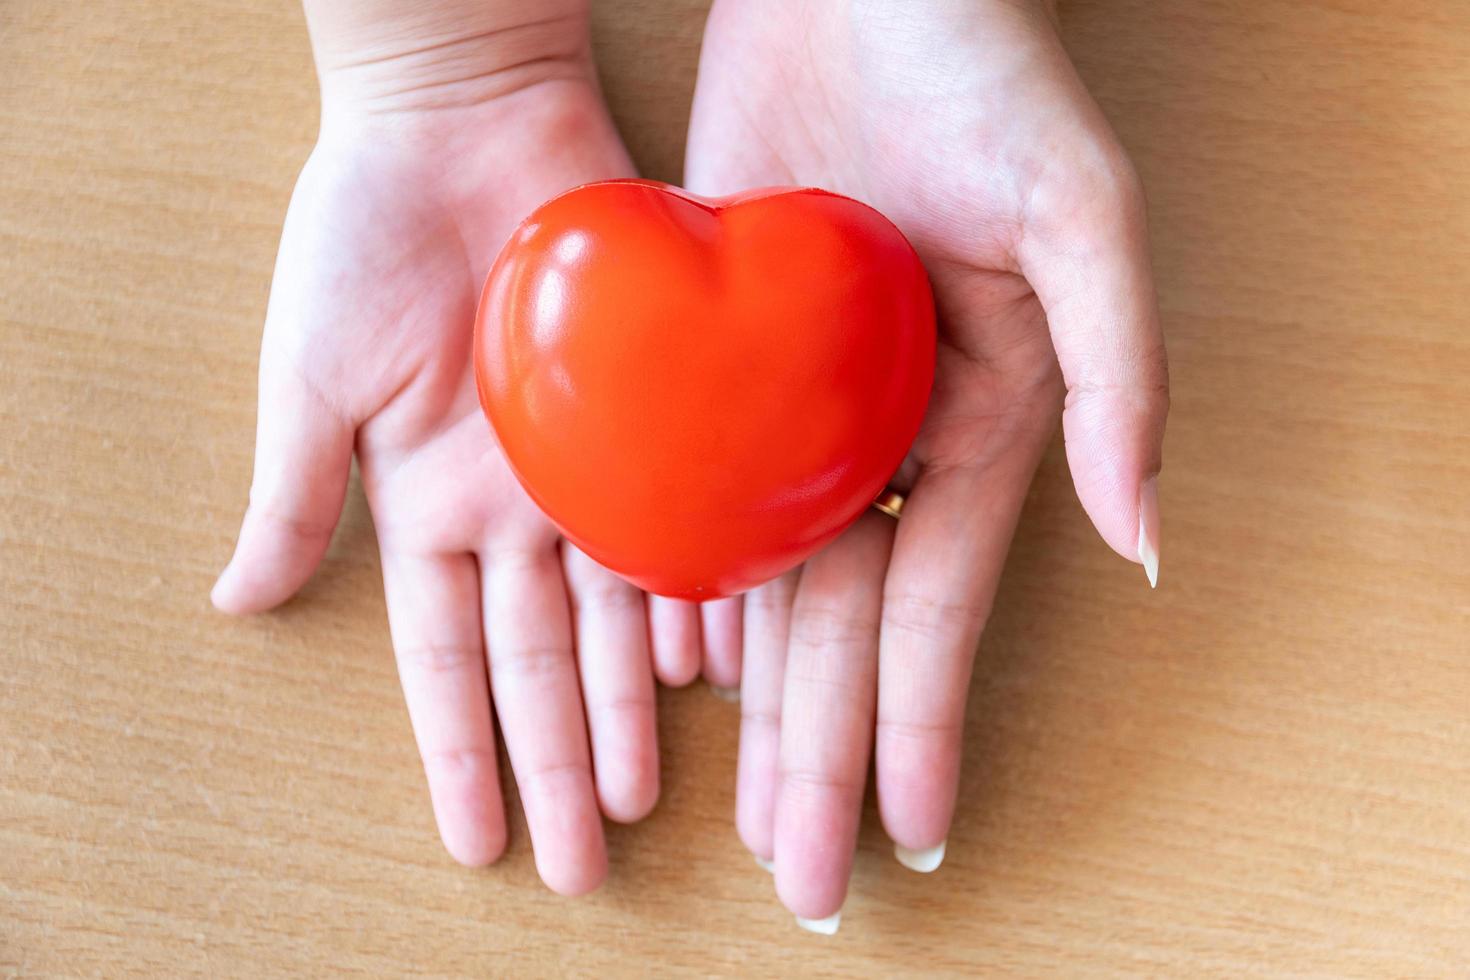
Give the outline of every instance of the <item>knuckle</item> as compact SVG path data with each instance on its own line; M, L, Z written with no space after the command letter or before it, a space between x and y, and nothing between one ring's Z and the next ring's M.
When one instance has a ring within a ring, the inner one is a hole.
M655 704L651 696L628 695L603 698L588 697L588 711L601 717L624 718L629 716L640 717L651 714L654 710Z
M899 591L886 594L883 605L883 629L915 634L925 639L961 639L971 642L977 639L989 612L988 604L979 600L965 599L944 599L913 592Z
M1146 213L1146 197L1141 175L1129 157L1120 150L1107 166L1106 175L1103 179L1106 192L1113 205L1126 214L1143 218Z
M741 715L742 723L756 727L779 731L781 723L781 713L779 709L773 710L765 710L753 708L746 708L742 702L742 711Z
M533 645L508 645L499 650L492 650L489 660L492 673L497 675L510 674L525 676L551 674L571 670L573 666L570 649L560 645Z
M531 572L537 569L552 556L550 550L533 547L503 547L490 552L487 557L494 572L509 577Z
M1155 371L1138 372L1137 376L1115 379L1093 376L1076 378L1067 383L1068 396L1073 400L1114 394L1146 396L1150 398L1169 398L1169 385L1166 366L1161 363Z
M1077 251L1080 231L1090 232L1085 238L1111 239L1119 233L1130 240L1146 236L1147 220L1146 196L1140 174L1125 150L1115 139L1106 137L1082 142L1041 172L1031 193L1027 210L1045 239L1064 244L1063 251Z
M920 721L907 719L879 718L876 727L877 739L893 739L911 742L954 744L961 738L963 727L961 721L949 719Z
M301 540L317 541L331 536L336 526L336 519L326 520L304 517L281 505L268 501L256 502L252 500L249 509L250 513L255 519L268 525L278 531Z
M493 771L496 763L495 752L490 746L466 746L425 751L422 755L423 765L431 780L438 778L473 778Z
M820 649L831 647L849 647L871 642L876 635L878 624L870 619L849 611L830 606L808 605L798 609L793 617L790 629L790 639L793 644Z
M1146 201L1142 179L1135 165L1121 145L1110 141L1099 146L1095 153L1082 170L1082 180L1087 194L1104 210L1127 217L1141 217L1145 215Z
M743 598L746 610L754 609L769 614L780 613L790 608L794 600L799 572L793 571L746 593Z
M578 609L595 611L608 614L639 612L643 611L643 596L637 590L620 582L609 582L570 590L574 604Z
M1090 229L1094 236L1109 238L1119 233L1129 240L1136 240L1145 235L1147 227L1147 206L1142 180L1136 168L1121 146L1110 142L1095 147L1076 163L1069 176L1067 189L1057 194L1051 201L1055 206L1047 212L1054 225L1074 235L1079 228Z
M323 383L318 375L303 367L321 361L321 350L314 349L305 357L294 362L298 365L295 375L309 399L317 404L330 420L340 428L350 432L355 426L351 415L331 393L342 388L339 384Z
M808 767L781 769L781 779L786 785L814 795L833 795L848 798L861 796L865 788L864 780L847 775Z
M460 673L470 669L478 669L481 656L480 649L458 644L433 644L423 643L406 645L398 650L398 658L408 668L427 674L447 674Z
M1070 408L1085 402L1116 401L1136 404L1147 411L1167 410L1170 402L1170 382L1167 352L1162 336L1137 345L1117 344L1118 349L1088 360L1085 369L1067 379L1065 407Z
M590 783L590 767L585 761L571 760L548 760L531 768L527 775L528 780L540 790L545 791L549 789L545 784L560 782L576 783L586 778Z
M781 612L790 607L793 596L789 590L762 587L746 594L744 600L746 612L757 611L764 614L773 614Z

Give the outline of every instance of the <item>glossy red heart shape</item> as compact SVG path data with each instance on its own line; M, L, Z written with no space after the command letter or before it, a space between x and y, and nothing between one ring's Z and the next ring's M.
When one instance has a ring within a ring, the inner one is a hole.
M572 543L650 593L700 600L740 593L800 563L859 518L898 467L918 431L932 384L936 343L933 301L924 267L903 234L880 213L853 199L815 189L768 189L708 200L652 181L611 181L578 187L540 206L511 236L488 277L478 311L474 351L479 397L510 465L531 496Z

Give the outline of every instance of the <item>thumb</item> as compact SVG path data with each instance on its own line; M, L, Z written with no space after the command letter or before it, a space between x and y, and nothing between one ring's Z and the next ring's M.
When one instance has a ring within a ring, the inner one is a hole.
M218 610L241 615L269 609L289 599L309 578L324 556L344 503L353 446L353 427L291 368L277 362L267 353L262 356L254 472L249 501L234 554L213 588L210 598Z
M1160 549L1157 477L1162 465L1162 445L1169 404L1168 369L1149 260L1145 206L1138 179L1120 153L1117 165L1084 182L1080 193L1055 202L1027 233L1020 256L1023 271L1042 303L1067 389L1063 425L1068 461L1080 502L1104 539L1120 555L1143 564L1151 585L1157 585Z

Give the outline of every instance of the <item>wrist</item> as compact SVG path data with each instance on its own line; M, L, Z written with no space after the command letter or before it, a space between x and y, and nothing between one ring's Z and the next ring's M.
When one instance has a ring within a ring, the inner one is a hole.
M552 81L594 82L585 0L549 0L530 12L526 3L485 0L442 0L419 3L383 0L307 0L306 9L322 96L323 118L369 114L403 114L476 106Z

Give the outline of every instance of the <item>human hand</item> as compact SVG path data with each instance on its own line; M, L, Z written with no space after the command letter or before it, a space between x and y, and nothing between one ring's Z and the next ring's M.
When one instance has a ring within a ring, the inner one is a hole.
M238 614L268 609L292 596L318 566L340 514L354 447L378 536L393 645L443 844L458 861L475 866L496 860L507 839L492 725L492 696L522 800L541 877L556 891L576 895L598 886L606 871L600 812L620 822L640 819L656 802L659 784L647 614L643 595L563 542L509 473L478 405L470 370L474 308L489 265L516 223L545 199L578 183L633 173L596 87L582 3L472 4L307 3L324 97L320 138L298 181L285 221L262 345L255 472L237 551L212 592L217 607ZM672 683L688 682L700 667L700 631L696 607L662 601L652 609L659 674Z
M1081 503L1108 544L1156 578L1159 536L1156 484L1168 398L1166 364L1151 278L1142 192L1126 155L1073 69L1040 0L924 0L918 3L716 0L706 31L688 145L686 182L693 192L715 194L770 184L822 186L858 198L886 213L910 238L930 271L941 326L935 386L925 423L896 482L911 490L900 523L873 511L801 569L746 595L737 824L743 840L760 859L774 859L777 893L798 918L820 921L840 912L850 874L870 751L875 753L879 811L901 861L922 871L938 866L955 806L965 706L973 658L1026 491L1062 407L1068 459Z

